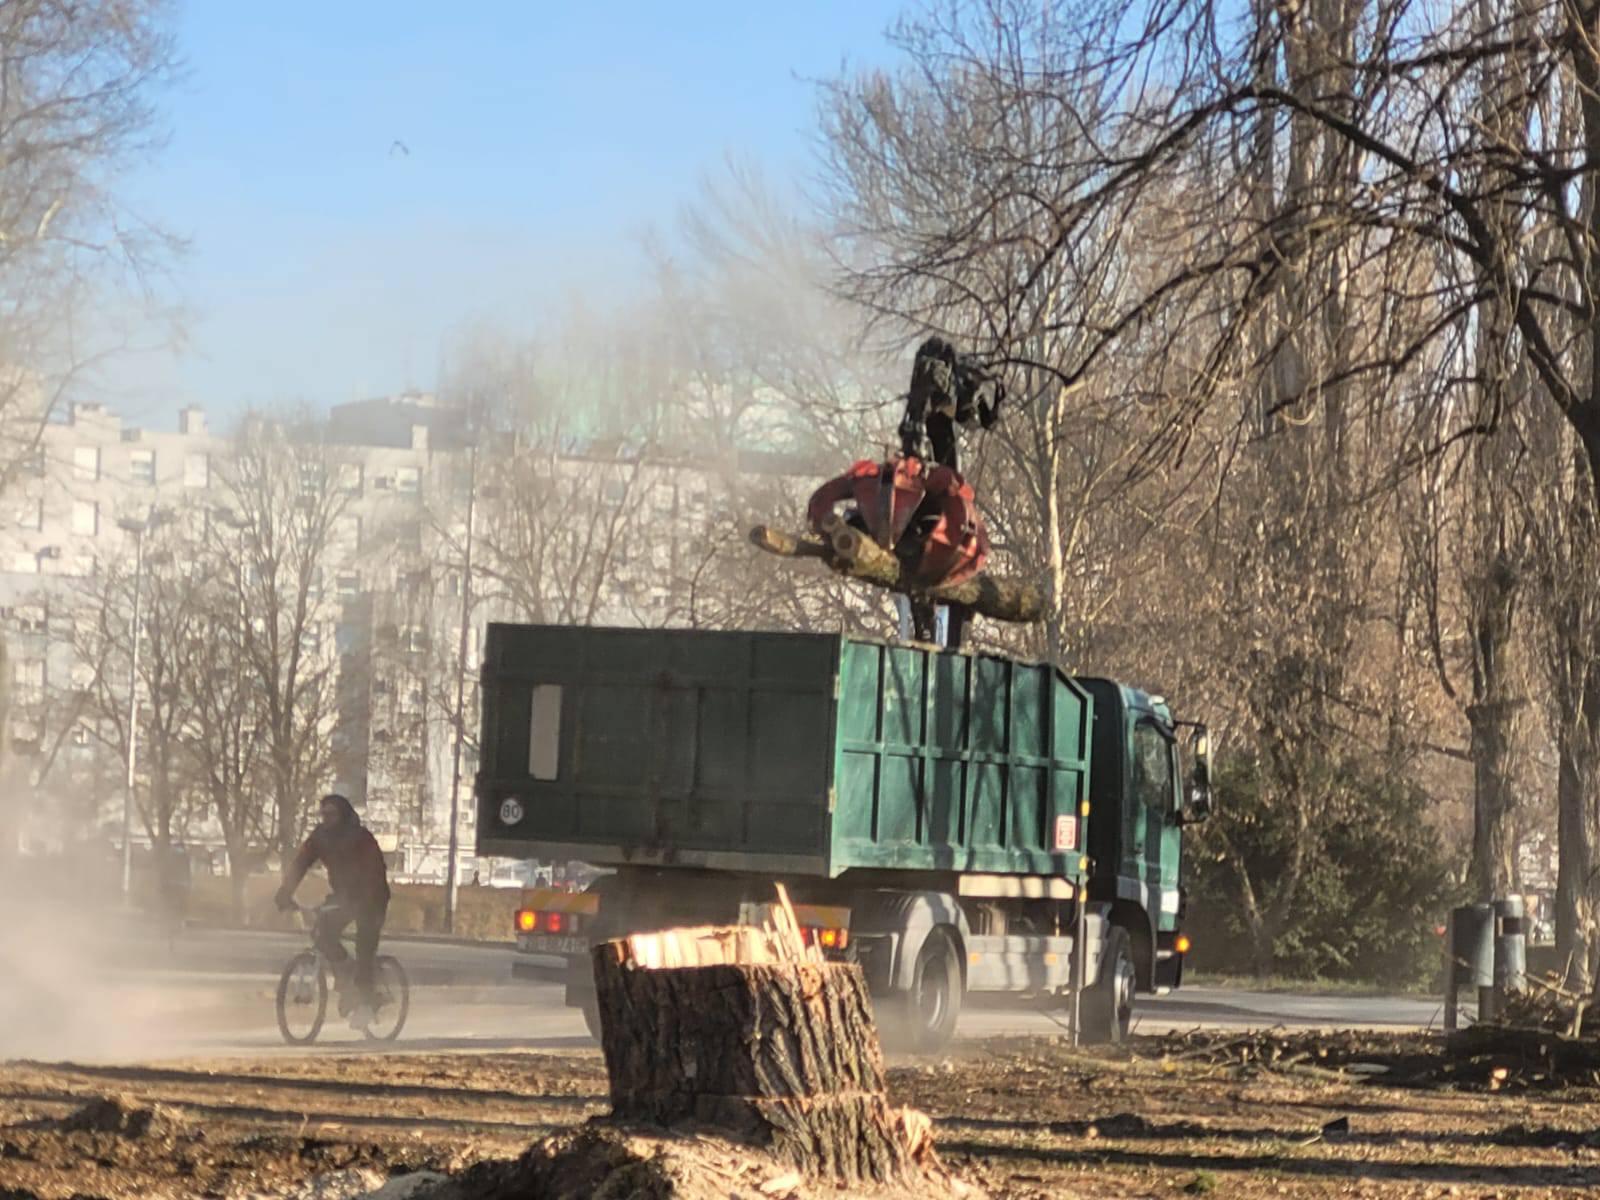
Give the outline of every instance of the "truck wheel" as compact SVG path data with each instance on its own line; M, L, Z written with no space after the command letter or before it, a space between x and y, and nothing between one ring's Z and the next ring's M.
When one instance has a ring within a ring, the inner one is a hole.
M1093 985L1084 991L1081 1001L1082 1040L1089 1043L1121 1043L1127 1039L1131 1024L1136 978L1128 932L1121 927L1111 926L1108 931L1098 974Z
M884 1006L889 1019L883 1032L893 1049L927 1053L938 1050L953 1036L963 999L961 966L953 940L943 929L934 929L923 943L914 966L910 988L894 998L895 1003Z

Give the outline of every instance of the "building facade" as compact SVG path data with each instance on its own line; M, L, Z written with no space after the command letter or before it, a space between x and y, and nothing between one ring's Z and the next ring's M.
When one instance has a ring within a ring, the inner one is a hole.
M320 551L311 618L300 633L300 649L330 680L331 699L316 730L329 749L325 783L351 797L402 877L442 879L446 864L459 716L464 732L456 791L463 878L472 878L477 664L485 623L499 619L569 621L602 625L704 624L724 619L710 606L713 554L749 554L731 480L765 479L793 494L815 477L815 467L752 456L721 463L635 450L621 444L525 443L517 437L485 439L473 453L462 411L415 393L334 407L325 422L289 434L315 446L302 487L333 493L332 531ZM127 678L100 677L81 633L101 579L131 575L141 530L183 528L188 536L228 538L237 498L230 485L239 442L210 428L202 411L185 408L170 431L132 427L99 405L77 404L43 427L38 450L0 503L0 605L10 657L12 782L33 796L23 838L44 848L80 836L120 837L125 744L105 712L128 696ZM198 802L186 808L173 834L191 847L221 847L215 814ZM152 794L141 770L135 795ZM136 821L135 845L150 840Z

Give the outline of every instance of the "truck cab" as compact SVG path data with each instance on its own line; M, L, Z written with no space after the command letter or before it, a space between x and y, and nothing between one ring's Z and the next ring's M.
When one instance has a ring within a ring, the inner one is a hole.
M1108 906L1111 919L1128 931L1140 991L1167 991L1180 985L1187 939L1179 947L1187 904L1183 873L1183 829L1209 814L1209 771L1204 727L1192 722L1187 740L1164 699L1101 677L1078 679L1094 700L1094 775L1090 787L1092 813L1088 828L1091 867L1087 896L1092 903ZM1182 768L1185 749L1191 761L1187 796Z

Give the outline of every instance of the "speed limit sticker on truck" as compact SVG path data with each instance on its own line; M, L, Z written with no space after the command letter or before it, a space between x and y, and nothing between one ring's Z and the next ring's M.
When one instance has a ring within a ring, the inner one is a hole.
M1073 851L1077 849L1078 817L1070 815L1060 815L1056 817L1054 829L1054 851Z

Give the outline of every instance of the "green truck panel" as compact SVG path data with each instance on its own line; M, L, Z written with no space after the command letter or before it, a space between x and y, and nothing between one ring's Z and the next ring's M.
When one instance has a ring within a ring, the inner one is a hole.
M1070 876L1081 870L1080 807L1089 796L1090 699L1078 683L1047 665L816 634L622 630L552 626L490 625L482 674L484 724L478 787L480 850L515 856L564 854L599 864L655 863L834 877L855 868Z

